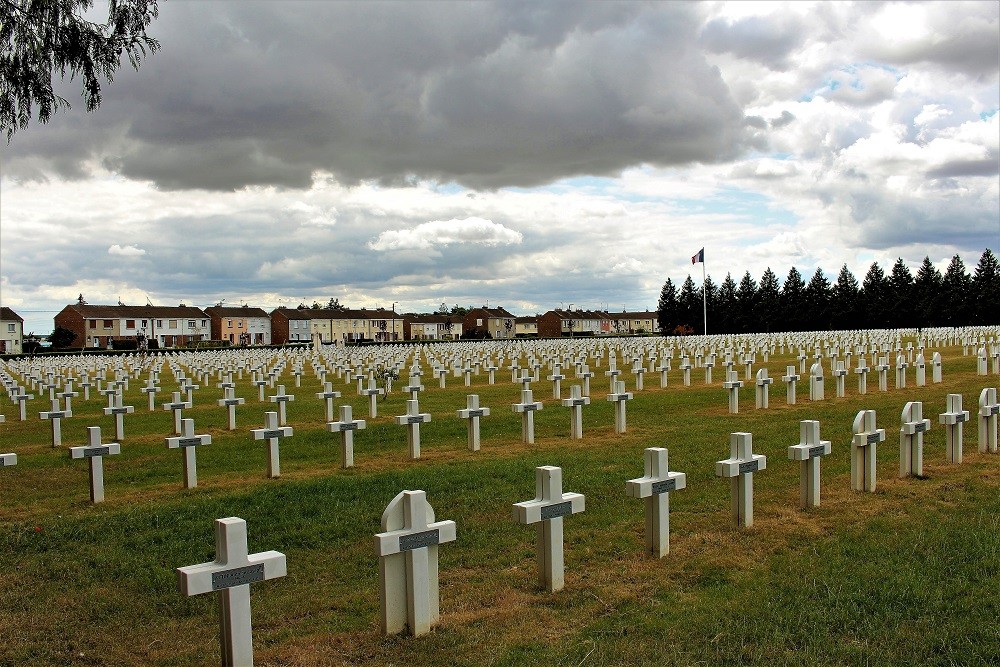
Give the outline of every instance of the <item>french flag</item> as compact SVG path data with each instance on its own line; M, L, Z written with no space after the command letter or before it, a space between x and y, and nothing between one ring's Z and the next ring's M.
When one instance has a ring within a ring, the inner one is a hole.
M692 256L691 260L692 264L700 263L704 263L704 247L699 252Z

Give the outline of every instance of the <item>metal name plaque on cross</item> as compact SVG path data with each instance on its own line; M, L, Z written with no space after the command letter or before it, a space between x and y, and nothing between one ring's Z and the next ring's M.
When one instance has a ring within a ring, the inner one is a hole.
M1000 414L1000 405L995 405L987 407L989 408L988 413L990 415L996 415Z
M541 510L541 520L548 520L572 514L572 504L569 500L564 502L558 503L542 507Z
M97 457L101 457L106 455L110 455L110 447L104 446L106 447L96 447L88 448L83 450L83 454L85 458Z
M283 437L284 433L279 428L274 430L263 430L262 435L262 439L266 439Z
M262 564L251 565L220 572L216 572L212 574L212 590L216 591L244 585L264 580L265 571L263 562Z
M345 431L351 431L357 429L357 423L345 423L340 425L340 430Z
M742 463L739 466L739 474L743 474L755 472L759 469L759 462L755 460Z
M193 437L191 438L180 438L177 442L179 447L186 447L197 446L202 444L201 437Z
M404 535L399 538L399 551L404 552L439 544L439 530L434 529L432 530Z
M868 445L875 444L880 441L880 434L876 433L872 433L867 435L866 441Z
M468 417L472 418L475 417L483 417L484 413L483 409L477 409L473 410L468 410Z
M223 403L227 406L234 405L238 405L240 399L236 398L233 398L229 399L224 399Z
M125 407L115 407L110 410L110 414L115 414L113 415L122 414L127 414L129 410Z
M407 420L407 424L423 423L425 419L421 416L417 415L418 416L410 416Z
M668 479L652 483L652 493L655 495L659 495L667 492L676 490L676 479Z
M968 418L967 415L963 414L958 414L955 419L956 423L962 423L966 422Z
M927 425L923 422L916 424L914 427L914 433L921 433L926 431Z
M811 458L819 457L824 455L825 446L821 445L809 448L808 453L808 457Z

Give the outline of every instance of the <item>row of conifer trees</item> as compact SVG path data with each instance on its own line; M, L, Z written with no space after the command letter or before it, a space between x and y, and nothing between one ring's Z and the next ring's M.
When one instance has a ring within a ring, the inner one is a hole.
M662 288L658 305L659 331L665 335L703 334L703 287L707 302L708 334L790 331L873 329L1000 324L1000 264L990 249L986 249L970 276L960 256L955 254L943 275L926 256L914 276L902 259L898 259L887 274L877 262L872 264L860 284L845 263L833 284L818 267L808 283L794 266L782 283L769 267L757 283L747 271L738 284L729 273L718 287L708 275L703 286L697 286L689 274L679 290L669 278Z

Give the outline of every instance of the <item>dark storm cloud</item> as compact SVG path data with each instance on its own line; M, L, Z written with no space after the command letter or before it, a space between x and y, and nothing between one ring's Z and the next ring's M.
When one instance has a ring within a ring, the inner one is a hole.
M249 184L307 188L314 170L329 171L345 184L365 180L400 184L412 178L454 181L471 188L537 185L575 174L614 174L637 164L671 165L722 160L737 155L746 140L743 116L716 69L706 63L697 43L701 9L687 3L382 3L166 2L152 31L164 47L136 73L125 69L106 90L103 108L86 117L79 108L58 116L42 133L30 130L18 135L11 147L8 174L28 178L46 168L79 178L83 161L96 159L131 178L151 180L164 189L236 189Z
M753 16L735 20L719 18L712 20L706 24L701 35L701 41L709 50L719 53L730 53L737 57L758 62L773 70L785 71L791 64L788 56L802 44L807 33L801 22L801 18L789 12L776 13L766 16Z

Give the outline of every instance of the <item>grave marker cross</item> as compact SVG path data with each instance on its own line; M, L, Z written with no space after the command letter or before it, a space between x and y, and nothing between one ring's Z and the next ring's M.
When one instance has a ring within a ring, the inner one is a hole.
M733 518L737 527L751 527L753 523L753 473L766 468L766 456L752 453L752 433L738 432L730 435L730 458L716 462L716 476L731 479L731 501Z
M646 552L658 557L662 557L669 553L669 492L686 488L686 473L668 471L668 450L664 448L646 448L644 452L644 476L627 481L626 490L629 497L644 500Z
M853 424L853 429L851 467L851 484L852 490L874 492L876 487L876 464L877 444L884 441L886 437L885 430L876 427L876 412L872 410L863 410L858 412Z
M480 418L484 416L489 416L491 410L486 407L480 407L478 395L473 394L467 396L467 408L457 410L458 417L468 420L468 446L470 451L480 451Z
M800 505L803 509L820 506L820 462L822 457L831 454L831 443L820 439L820 422L813 420L801 420L800 425L800 444L788 446L788 459L800 461Z
M549 592L561 590L564 586L563 517L585 511L585 497L580 493L562 493L562 469L554 466L541 466L536 468L536 494L533 500L513 504L514 519L517 523L527 525L536 524L536 557L539 584Z
M184 488L197 488L196 447L211 444L212 440L211 435L195 435L194 430L194 419L187 418L182 421L182 435L166 438L165 442L167 449L175 449L179 448L183 450L183 462Z
M961 394L948 394L946 412L939 415L939 422L946 426L946 458L950 463L961 464L963 456L963 433L964 423L970 419L970 412L963 410L963 398Z
M331 422L327 424L327 430L333 432L341 434L341 455L343 468L349 468L354 466L353 435L354 430L364 430L367 423L363 420L354 420L352 417L352 406L348 405L342 405L340 409L341 420L337 422Z
M930 419L924 419L922 413L922 402L916 401L906 403L901 414L900 445L900 477L914 476L921 477L923 473L923 433L929 429L931 424Z
M216 559L211 562L177 568L178 587L182 595L191 596L217 591L220 609L220 641L223 667L253 667L253 655L250 598L250 583L287 576L286 555L276 551L248 554L246 522L238 516L215 520Z
M91 502L95 504L104 501L104 483L103 456L120 454L120 443L114 443L102 444L100 427L87 427L88 444L84 446L73 447L69 449L71 459L87 459L89 463L90 487L90 494Z
M251 430L255 440L268 440L268 478L278 478L280 474L280 458L279 439L293 435L293 428L279 425L277 412L265 412L265 428Z

